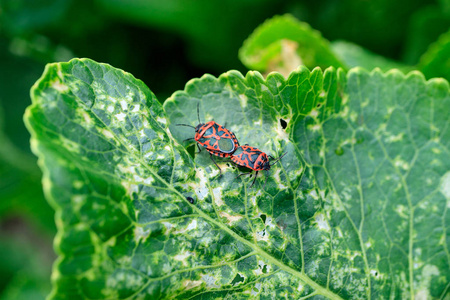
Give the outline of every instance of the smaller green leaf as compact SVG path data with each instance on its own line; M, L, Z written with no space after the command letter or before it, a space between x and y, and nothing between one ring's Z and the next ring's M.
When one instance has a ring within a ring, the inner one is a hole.
M450 80L450 30L445 33L441 35L435 43L431 44L427 51L423 54L419 62L418 67L425 75L427 78L438 77L443 77Z
M278 16L268 20L257 28L244 43L238 54L243 64L249 68L264 72L277 71L285 75L289 74L291 71L300 65L304 65L312 69L317 66L324 68L331 66L344 68L346 66L335 55L330 48L329 42L321 36L319 32L311 28L307 23L301 22L290 15Z
M371 70L375 68L379 68L385 72L391 69L396 68L406 73L413 70L413 68L409 66L400 63L386 58L382 56L375 54L364 48L352 43L344 41L336 41L331 43L332 50L336 55L342 61L349 67L356 67L361 66L368 70Z

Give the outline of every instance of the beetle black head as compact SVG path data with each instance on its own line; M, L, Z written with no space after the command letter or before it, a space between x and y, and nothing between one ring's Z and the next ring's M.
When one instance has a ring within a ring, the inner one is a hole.
M200 129L206 124L202 123L200 123L195 127L195 131L196 133L200 132Z
M271 165L268 159L266 158L268 157L264 157L263 159L262 168L264 170L270 170L271 166Z

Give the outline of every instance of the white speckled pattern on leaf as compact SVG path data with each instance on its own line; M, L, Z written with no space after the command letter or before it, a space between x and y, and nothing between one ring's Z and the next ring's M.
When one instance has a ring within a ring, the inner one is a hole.
M123 71L85 59L75 59L67 63L50 64L32 91L33 104L26 110L25 121L32 134L32 145L44 172L43 184L48 199L55 209L58 232L55 242L58 258L54 266L52 299L291 299L314 298L321 299L442 298L450 288L449 179L450 122L448 116L450 97L448 83L442 80L425 81L417 72L406 76L394 71L385 74L354 69L347 74L341 71L299 68L286 79L275 73L264 79L258 72L249 72L245 77L233 70L216 78L209 75L190 81L184 91L177 92L162 106L143 83ZM206 151L190 156L183 140L194 135L193 128L173 126L178 123L197 125L196 107L199 101L201 121L215 120L235 133L241 144L250 144L276 157L287 151L287 155L272 168L264 191L265 174L261 174L253 188L249 188L252 178L235 178L238 172L227 159L215 158L224 173L221 177ZM280 119L286 120L285 130Z

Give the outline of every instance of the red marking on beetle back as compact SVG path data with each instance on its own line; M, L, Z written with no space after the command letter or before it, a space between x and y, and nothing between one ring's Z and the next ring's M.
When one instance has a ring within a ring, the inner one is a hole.
M179 126L186 126L194 128L195 132L194 138L196 142L205 148L210 154L215 156L222 157L230 157L240 145L235 135L230 131L221 125L214 121L210 121L205 123L201 123L199 115L199 103L197 106L197 113L199 121L199 124L195 127L185 124L176 124ZM227 147L224 145L231 145L231 147L224 149L220 149L219 140L227 139L231 142L227 143L222 143L222 147ZM218 168L218 166L212 158L211 158L216 165ZM200 146L198 151L201 151Z
M246 167L256 172L255 177L251 186L254 184L259 171L265 170L268 175L268 170L270 170L271 166L269 159L267 154L256 148L248 145L245 145L237 147L236 152L239 153L235 155L231 155L231 160L238 165ZM283 157L287 152L280 156L279 158L275 159L274 163ZM240 176L246 174L246 173L238 175Z

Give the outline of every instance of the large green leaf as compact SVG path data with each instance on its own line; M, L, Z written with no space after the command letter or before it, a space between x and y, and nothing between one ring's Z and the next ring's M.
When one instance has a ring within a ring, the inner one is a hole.
M398 72L380 73L353 69L348 74L330 69L325 72L300 68L286 79L274 72L265 79L258 73L250 72L244 77L234 70L216 78L208 75L188 83L184 91L175 93L162 107L144 84L123 71L85 59L51 65L32 90L33 103L24 117L32 134L32 144L44 173L44 189L57 214L58 233L55 244L59 256L53 271L53 299L95 298L169 299L267 299L311 297L336 299L347 298L443 298L449 289L450 275L450 218L447 209L450 198L450 128L447 116L450 99L448 83L442 80L425 81L422 75L413 73L406 77ZM275 156L288 151L280 163L273 166L264 190L265 173L250 189L251 178L235 179L238 171L223 159L217 158L223 171L222 177L204 150L193 160L183 147L188 145L183 140L193 136L193 129L174 126L178 123L197 125L197 102L202 121L216 120L233 131L243 145L247 143ZM187 202L186 197L193 197L194 203Z

